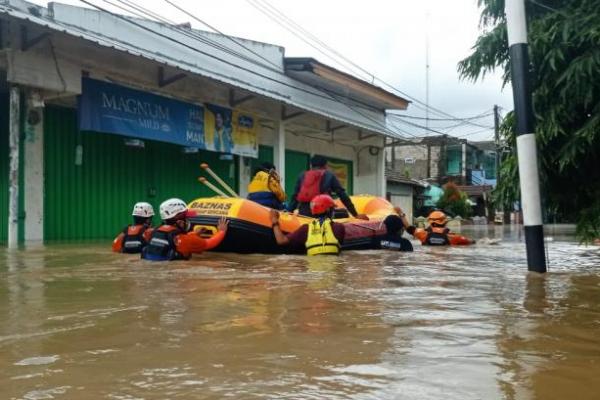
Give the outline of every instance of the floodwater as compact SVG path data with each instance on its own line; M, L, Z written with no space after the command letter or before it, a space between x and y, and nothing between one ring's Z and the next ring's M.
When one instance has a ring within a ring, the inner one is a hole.
M340 257L265 256L205 253L188 262L148 264L134 257L109 253L109 244L57 245L18 251L0 250L0 399L328 399L600 399L600 246L578 246L569 229L553 229L548 247L551 271L543 276L526 272L523 243L518 230L507 227L474 227L463 232L476 237L503 238L500 243L461 248L424 248L416 244L413 254L368 251L348 252Z

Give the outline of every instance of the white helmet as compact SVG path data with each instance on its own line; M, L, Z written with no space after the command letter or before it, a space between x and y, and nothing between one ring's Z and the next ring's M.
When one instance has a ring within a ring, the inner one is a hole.
M183 200L176 198L172 198L163 202L160 206L160 215L162 220L166 220L170 219L187 210L186 204Z
M154 212L152 205L146 202L139 202L135 204L132 212L132 216L145 217L151 217L155 215Z

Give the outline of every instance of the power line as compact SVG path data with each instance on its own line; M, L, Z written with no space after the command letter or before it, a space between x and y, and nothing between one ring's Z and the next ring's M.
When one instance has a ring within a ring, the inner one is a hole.
M459 121L472 120L481 119L493 115L493 112L487 112L487 109L486 112L472 117L456 118L430 118L420 117L409 115L397 114L393 113L387 114L403 118L423 120L428 119L431 121Z
M317 38L307 30L303 28L284 13L272 5L266 0L247 0L248 3L274 21L282 26L281 22L277 21L277 17L273 17L273 12L269 13L264 12L264 7L268 7L272 10L274 10L286 20L291 22L294 26L299 27L300 33L304 32L306 34L322 46L335 54L342 55L334 49ZM444 116L459 120L461 119L446 112L427 104L392 85L383 80L345 57L342 56L342 58L373 78L373 83L376 79L381 83L413 101L425 107L424 110L428 109ZM258 1L262 1L262 5L263 9L255 6ZM297 33L292 32L297 37L298 37ZM314 48L314 44L310 46ZM416 107L422 109L424 107ZM318 50L322 53L324 51ZM290 31L287 27L286 30ZM306 42L306 40L301 39L302 40Z
M124 16L112 12L86 0L80 0L81 2L133 25L141 29L178 44L198 53L217 60L234 67L256 75L261 77L301 91L327 99L332 100L344 105L357 113L368 119L385 132L393 136L401 136L400 132L395 132L371 117L360 112L360 111L346 103L340 101L334 97L325 95L314 91L295 86L287 82L284 82L250 69L231 62L201 50L195 48L189 45L171 37L156 31L133 20ZM104 2L115 5L107 0L103 0ZM279 71L278 73L288 78L286 75ZM143 9L143 7L137 5L138 8ZM225 46L221 46L227 49L229 49ZM145 13L149 15L152 13ZM122 7L117 6L122 9Z

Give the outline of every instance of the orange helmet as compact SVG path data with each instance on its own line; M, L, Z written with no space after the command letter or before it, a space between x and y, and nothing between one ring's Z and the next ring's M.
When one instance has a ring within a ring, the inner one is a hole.
M441 211L434 211L432 212L431 212L427 219L430 224L434 223L438 225L445 225L447 222L447 217L445 213Z
M325 194L321 194L316 196L311 200L310 205L311 213L314 215L318 215L323 214L335 206L334 201L331 196Z

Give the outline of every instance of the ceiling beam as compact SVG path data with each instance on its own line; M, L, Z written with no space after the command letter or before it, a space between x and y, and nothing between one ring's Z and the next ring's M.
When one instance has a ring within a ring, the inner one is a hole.
M20 26L21 40L21 51L26 51L28 50L46 38L50 37L50 32L45 32L33 38L29 39L28 34L27 28L23 25Z
M245 102L254 98L256 96L252 95L248 95L237 99L235 97L235 90L230 88L229 93L229 103L230 107L235 107Z
M282 107L281 117L281 121L287 121L291 119L299 116L304 114L304 112L300 111L287 114L287 112L285 106Z
M166 77L165 70L162 66L158 68L158 86L162 88L186 77L187 75L183 73L179 73L174 75L170 77Z

